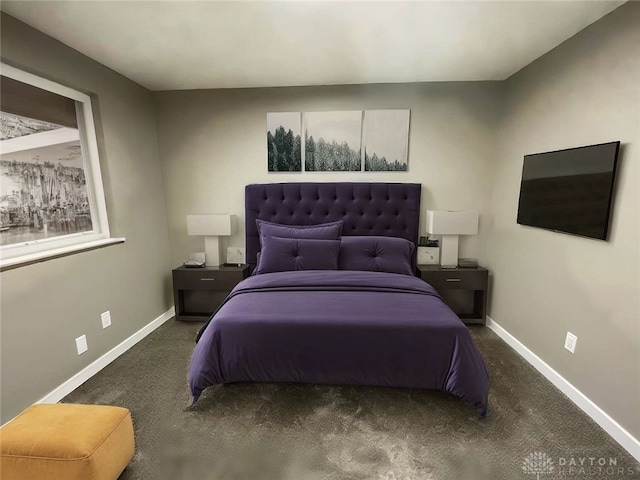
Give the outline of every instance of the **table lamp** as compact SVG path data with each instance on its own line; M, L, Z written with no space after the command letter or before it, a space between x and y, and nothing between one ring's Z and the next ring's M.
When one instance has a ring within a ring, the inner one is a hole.
M219 237L232 235L235 231L236 227L236 215L214 214L207 214L205 215L187 215L187 228L189 236L199 235L205 237L205 266L218 266L221 264L222 252L221 243Z
M437 235L441 235L441 258L440 262L442 268L456 268L458 265L458 235L473 235L478 233L478 226L479 216L477 212L469 211L439 211L427 210L427 218L426 225L427 233Z

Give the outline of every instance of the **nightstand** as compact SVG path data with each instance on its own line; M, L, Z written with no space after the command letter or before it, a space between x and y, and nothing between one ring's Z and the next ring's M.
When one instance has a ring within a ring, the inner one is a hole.
M227 266L194 268L178 267L172 271L175 308L175 320L184 321L207 321L234 287L241 281L249 276L249 265Z
M450 308L467 324L477 324L486 325L486 310L488 283L488 271L485 267L444 269L437 265L418 265L417 274L421 279L433 286Z

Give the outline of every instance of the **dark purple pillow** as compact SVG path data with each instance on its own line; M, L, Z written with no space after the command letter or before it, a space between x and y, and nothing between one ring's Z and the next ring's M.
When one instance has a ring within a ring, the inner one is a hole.
M312 239L333 240L338 240L341 235L343 227L343 220L328 223L313 225L286 225L273 223L257 219L256 224L262 247L262 236L267 236L285 238Z
M340 240L303 239L263 236L261 238L263 247L260 253L260 261L256 268L256 274L302 270L337 270L340 247Z
M414 275L412 265L412 259L416 244L403 238L379 236L345 236L341 238L341 242L338 266L340 270L374 271Z

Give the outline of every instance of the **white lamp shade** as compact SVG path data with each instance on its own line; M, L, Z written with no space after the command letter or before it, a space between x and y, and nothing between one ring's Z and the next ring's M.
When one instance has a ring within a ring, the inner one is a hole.
M236 215L212 214L207 215L187 215L187 225L188 235L215 236L228 236L235 233L236 225Z
M470 211L441 211L427 210L427 221L426 230L428 234L443 235L473 235L478 233L478 225L479 217L478 212Z

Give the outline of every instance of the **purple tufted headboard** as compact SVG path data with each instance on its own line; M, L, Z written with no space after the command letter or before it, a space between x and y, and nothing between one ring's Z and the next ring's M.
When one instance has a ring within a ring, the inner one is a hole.
M255 219L260 219L276 223L294 225L311 225L340 220L344 221L343 235L372 235L402 237L417 244L420 212L421 184L397 183L272 183L268 184L253 184L245 186L246 252L246 261L254 269L256 262L256 255L260 247Z

